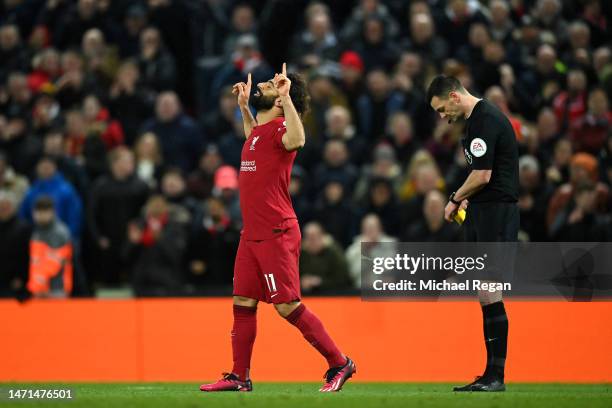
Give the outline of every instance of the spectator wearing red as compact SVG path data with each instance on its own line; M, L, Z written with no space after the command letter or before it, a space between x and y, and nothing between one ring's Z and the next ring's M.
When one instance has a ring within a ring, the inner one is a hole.
M599 153L604 146L608 137L612 122L612 113L609 108L609 102L606 93L601 88L596 88L589 93L588 104L588 110L584 116L577 120L571 130L571 138L575 151L584 151L595 155Z
M32 63L34 70L28 76L28 84L31 90L35 93L52 89L52 83L59 77L61 73L60 56L58 52L52 48L48 48L43 50L33 58Z
M205 215L197 223L192 234L188 251L189 267L188 279L192 284L223 285L231 284L233 276L234 259L240 238L240 229L232 220L223 202L218 198L210 197L205 204Z
M344 52L341 56L339 61L341 70L340 88L347 97L350 107L352 116L356 118L357 110L357 101L359 97L363 92L364 88L364 65L362 60L358 53L350 50Z
M506 116L510 122L514 130L516 139L520 142L523 138L523 124L521 118L517 117L510 111L504 91L501 87L497 86L492 86L487 90L486 94L486 98L496 105Z
M137 296L165 296L180 295L182 291L182 264L187 245L187 226L169 206L164 197L159 195L150 197L144 208L144 217L140 221L130 223L128 227L128 236L130 251L135 260L132 281Z
M233 222L241 225L242 219L239 202L238 181L238 172L234 167L227 165L222 165L214 172L214 181L213 196L221 199L227 210L229 215Z
M559 93L553 100L553 106L558 120L561 125L562 130L567 130L574 126L577 122L585 113L587 109L587 79L585 73L581 70L576 69L569 71L567 79L567 90Z
M89 135L95 134L101 138L105 145L108 151L124 143L124 133L120 123L110 117L109 110L101 105L100 101L96 95L88 95L83 102L83 111Z

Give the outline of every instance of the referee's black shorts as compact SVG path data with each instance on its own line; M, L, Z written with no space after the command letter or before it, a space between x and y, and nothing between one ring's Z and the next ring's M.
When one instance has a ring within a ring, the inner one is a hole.
M484 202L480 203L469 203L464 226L466 242L485 243L481 250L485 250L488 255L487 266L478 277L485 280L501 282L512 282L513 278L516 255L520 217L519 209L516 203L492 202Z
M520 220L519 208L516 203L494 202L476 202L468 205L465 223L464 222L465 242L517 242Z

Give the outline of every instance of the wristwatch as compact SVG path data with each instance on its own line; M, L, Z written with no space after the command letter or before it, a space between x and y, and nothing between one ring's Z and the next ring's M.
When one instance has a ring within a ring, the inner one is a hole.
M449 197L449 201L454 204L457 205L459 205L462 204L454 199L456 192L452 192Z

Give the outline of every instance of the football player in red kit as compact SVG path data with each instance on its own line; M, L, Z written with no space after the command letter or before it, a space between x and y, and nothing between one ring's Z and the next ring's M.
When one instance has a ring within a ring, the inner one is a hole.
M251 74L246 82L236 83L233 88L242 114L246 139L242 149L239 177L240 203L244 225L234 267L232 350L233 354L233 369L216 382L200 386L201 391L251 391L253 388L249 373L252 350L256 335L256 313L258 302L272 303L280 315L300 330L306 340L326 359L329 366L324 378L325 382L319 391L326 392L339 391L343 385L356 371L355 363L340 351L319 320L300 300L299 258L301 237L299 226L288 191L292 166L298 149L305 144L305 134L301 119L307 108L309 99L304 81L298 75L286 73L286 64L283 64L282 72L267 82L259 83L250 101L258 114L254 118L248 105L251 92Z

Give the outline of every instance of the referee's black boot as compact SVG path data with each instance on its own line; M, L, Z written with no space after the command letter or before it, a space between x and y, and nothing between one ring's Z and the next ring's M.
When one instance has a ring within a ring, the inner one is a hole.
M505 385L503 380L497 376L484 374L485 375L477 377L475 381L471 383L464 386L454 387L452 391L459 392L501 392L506 390Z

